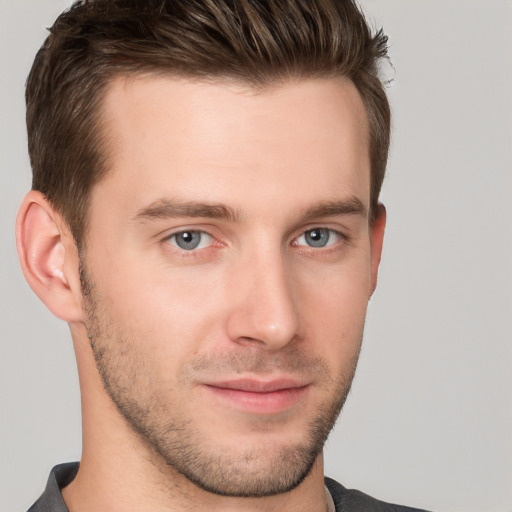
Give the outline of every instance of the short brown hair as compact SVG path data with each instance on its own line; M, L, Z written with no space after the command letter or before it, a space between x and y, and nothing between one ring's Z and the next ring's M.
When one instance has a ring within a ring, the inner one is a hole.
M387 37L379 30L374 36L354 0L80 0L57 18L35 60L27 82L26 92L29 151L33 172L33 189L41 191L66 220L79 247L86 228L88 200L93 187L108 169L105 133L101 130L101 103L106 87L115 76L143 73L162 73L198 79L232 79L258 88L291 78L328 77L346 76L355 84L364 102L369 124L371 175L370 210L375 211L386 167L390 136L390 109L379 74L379 61L387 57Z

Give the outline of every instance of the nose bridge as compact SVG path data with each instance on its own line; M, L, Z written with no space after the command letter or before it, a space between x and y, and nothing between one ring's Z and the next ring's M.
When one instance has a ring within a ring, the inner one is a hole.
M257 343L272 349L280 348L290 342L298 335L299 323L296 300L292 284L292 271L282 250L279 246L272 247L268 246L255 251L245 257L237 272L235 285L238 289L238 299L231 313L229 321L230 338L234 341Z

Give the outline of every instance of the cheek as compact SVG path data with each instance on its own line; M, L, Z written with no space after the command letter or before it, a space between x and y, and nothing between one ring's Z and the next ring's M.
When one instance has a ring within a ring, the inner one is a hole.
M335 269L322 279L308 279L304 285L301 303L301 308L306 335L315 342L318 351L325 351L325 356L332 361L343 361L351 358L359 352L368 302L370 283L369 263L363 258L357 265L349 265Z
M219 278L212 272L201 271L192 272L190 268L181 269L159 268L155 266L140 272L133 271L137 268L133 263L125 265L120 262L112 273L105 276L98 287L113 320L128 336L161 358L178 358L180 353L189 353L198 349L200 344L214 328L218 315L219 300L215 283Z

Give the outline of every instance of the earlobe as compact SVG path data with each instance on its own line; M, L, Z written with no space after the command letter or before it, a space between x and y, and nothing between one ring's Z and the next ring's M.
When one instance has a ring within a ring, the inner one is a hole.
M30 287L54 315L68 322L80 322L82 318L80 283L78 273L78 256L75 244L63 220L41 193L37 191L30 191L25 197L19 209L16 226L16 235L18 254L23 272Z
M383 204L379 204L375 213L375 217L370 228L371 230L371 279L370 298L373 294L377 285L379 264L381 259L386 219L386 210Z

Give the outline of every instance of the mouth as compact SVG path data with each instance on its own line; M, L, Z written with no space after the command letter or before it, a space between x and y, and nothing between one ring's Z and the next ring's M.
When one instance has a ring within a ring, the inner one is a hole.
M267 381L252 379L237 379L205 384L206 389L224 404L245 412L257 414L276 414L290 409L298 404L303 398L307 392L310 384L286 378Z

